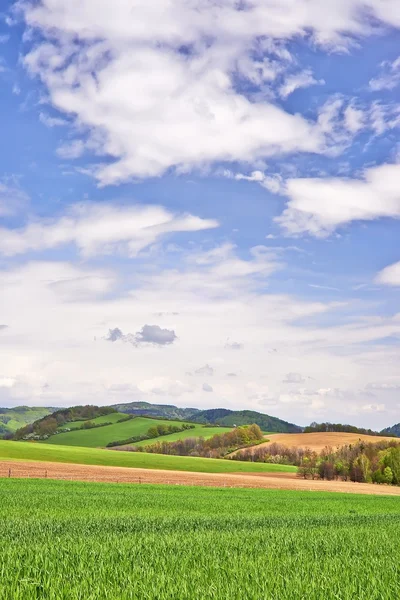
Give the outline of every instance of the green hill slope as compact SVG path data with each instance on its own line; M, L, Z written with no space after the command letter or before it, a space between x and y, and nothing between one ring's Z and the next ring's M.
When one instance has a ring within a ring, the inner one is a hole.
M65 433L61 433L52 436L42 442L43 443L55 445L74 446L97 448L107 446L109 443L137 436L146 435L150 428L159 425L176 425L181 426L184 422L142 417L135 417L135 418L125 421L91 429L78 429ZM120 418L126 416L114 412ZM111 415L107 415L104 421L108 421ZM68 427L68 422L63 427ZM96 423L96 419L93 419L93 423Z
M189 438L198 438L202 437L207 440L215 435L219 435L231 431L232 427L208 427L199 424L192 429L181 432L174 433L160 437L160 438L145 440L136 443L131 445L139 447L150 445L160 441L172 442Z
M119 412L140 416L149 416L180 420L188 420L193 421L192 417L201 410L194 408L180 408L173 405L161 405L144 402L134 402L130 403L112 405L112 407Z
M20 407L8 408L0 408L0 437L4 435L4 434L13 433L20 428L28 424L30 424L52 413L58 409L50 407L38 407L18 406Z
M300 427L277 418L258 412L245 410L241 411L233 411L226 409L212 409L203 411L197 413L194 418L198 422L215 423L224 426L231 427L251 424L256 423L264 431L278 433L297 433L303 431Z
M215 424L228 427L244 425L257 424L264 431L278 433L297 433L302 431L302 428L296 425L266 414L248 410L236 411L222 408L205 410L200 410L196 408L181 408L171 405L159 405L142 402L133 402L133 403L113 405L112 408L126 414L145 415L184 420L188 420L194 422Z
M250 472L296 472L297 468L293 466L223 460L215 460L207 458L182 457L143 453L122 452L110 450L67 446L60 446L31 442L17 442L0 440L0 460L24 460L113 466L153 469L174 470L209 473Z

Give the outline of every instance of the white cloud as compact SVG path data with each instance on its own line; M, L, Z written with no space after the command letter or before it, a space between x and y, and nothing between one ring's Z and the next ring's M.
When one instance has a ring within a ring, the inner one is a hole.
M68 122L64 119L62 119L58 117L52 117L49 115L45 113L41 112L39 115L39 119L41 123L50 128L68 125Z
M104 338L107 341L113 342L120 341L126 342L138 347L144 344L148 344L160 347L169 345L173 343L177 340L177 336L174 330L170 330L156 325L146 325L141 328L141 330L134 334L131 333L125 334L118 328L109 329L108 335Z
M400 286L400 261L384 268L376 277L375 280L376 283L391 286Z
M314 78L311 70L308 69L298 73L287 76L284 82L278 91L280 96L286 99L290 95L296 90L301 88L305 88L309 87L313 85L322 85L325 83L324 80L317 80Z
M349 104L346 108L344 113L345 117L345 123L346 127L351 133L355 134L362 130L365 124L365 115L364 111L357 108L352 104Z
M371 91L379 91L387 89L392 90L400 84L400 55L397 59L392 62L386 61L381 65L382 74L378 77L370 80L369 84Z
M369 35L384 24L397 26L397 0L386 2L385 7L373 0L328 0L322 4L319 0L258 0L244 5L233 0L218 4L210 0L157 0L157 19L153 7L143 0L136 1L134 10L127 0L104 1L73 0L63 3L45 0L39 3L28 0L19 2L27 24L41 34L43 40L34 46L25 58L27 68L42 79L48 91L50 101L57 110L75 119L80 129L88 132L87 138L59 148L59 152L72 158L81 154L85 146L99 155L106 154L109 160L94 167L91 171L102 186L139 177L158 176L171 167L183 171L218 161L244 161L251 163L272 155L295 152L325 152L328 141L319 123L311 123L301 116L289 114L268 100L271 90L265 88L294 61L285 46L285 41L300 39L330 50L345 50L354 43L354 36ZM295 88L313 83L311 73L304 71L298 75L288 76L281 90L287 96ZM259 86L266 92L259 97L248 98L236 79Z
M25 208L29 201L29 197L20 187L17 182L12 180L6 180L0 181L0 217L10 216L18 213Z
M214 391L212 386L207 383L204 383L202 387L203 391L204 391L209 393Z
M75 140L70 142L67 142L58 147L57 152L58 156L64 159L75 159L81 157L85 149L85 145L82 140Z
M167 403L177 402L180 406L216 407L212 395L201 388L210 378L204 374L198 386L195 378L186 374L196 365L218 365L213 374L212 388L220 406L260 410L303 424L312 419L312 410L338 411L338 420L349 414L362 414L361 406L372 402L380 403L379 397L371 401L372 390L362 396L352 396L350 392L365 387L373 367L375 381L390 383L398 379L398 348L368 343L400 333L400 317L362 318L360 305L355 306L352 319L348 306L342 321L335 303L307 302L282 294L275 294L267 289L268 276L251 271L238 277L230 270L223 276L223 260L229 264L235 255L232 249L225 259L217 258L221 275L214 274L215 263L197 264L184 256L170 269L158 268L154 255L144 260L150 269L143 269L143 258L132 260L130 270L114 268L114 273L64 262L34 262L0 271L0 311L2 322L9 325L0 348L0 360L3 377L16 379L17 383L0 394L5 404L29 403L61 406L80 403L83 395L88 403L100 404L133 399ZM132 345L124 343L107 343L102 340L105 332L118 326L122 336L143 330L143 323L154 323L154 314L164 313L163 328L179 334L179 343L169 344L160 361L160 349L153 343L140 343L141 350L132 354ZM280 397L284 392L282 381L290 373L308 373L311 365L316 392L307 395L298 391L289 398ZM105 292L87 293L87 280L111 279ZM227 338L243 342L241 352L225 351ZM398 392L388 390L385 394L386 407L394 406ZM318 325L318 315L327 314L336 327ZM75 281L67 293L54 282ZM340 395L330 391L344 386L349 391ZM388 412L382 414L382 427L388 423ZM366 412L364 424L372 425ZM258 260L251 254L248 263ZM226 377L226 373L236 373L236 377Z
M97 254L106 254L121 253L133 256L166 234L180 232L192 232L217 227L217 222L213 220L205 220L188 214L174 215L163 207L134 205L128 206L119 206L115 204L86 203L71 206L66 214L58 218L31 221L23 228L13 230L0 227L0 254L11 256L28 252L44 250L72 244L85 256L91 256Z
M384 164L365 170L360 179L340 178L309 178L289 179L286 183L286 193L289 198L287 207L281 216L276 219L290 236L305 233L320 237L327 236L337 228L353 221L362 220L367 221L384 217L400 218L400 164Z

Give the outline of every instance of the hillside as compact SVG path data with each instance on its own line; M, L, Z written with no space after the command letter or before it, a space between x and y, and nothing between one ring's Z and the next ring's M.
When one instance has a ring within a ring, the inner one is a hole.
M375 444L381 441L393 441L393 438L374 435L355 434L343 432L320 432L316 433L284 434L274 434L268 436L268 441L257 446L257 449L269 446L276 443L277 444L291 448L307 448L313 451L320 452L327 446L335 449L341 446L351 444L355 444L360 441L367 443Z
M180 408L173 405L161 405L144 402L131 402L133 403L117 404L110 406L118 412L140 416L148 416L180 420L194 420L193 418L197 413L202 412L198 409L194 408Z
M48 407L38 407L18 406L20 407L8 408L0 408L0 438L6 434L13 433L25 425L30 424L56 411L56 408Z
M390 427L388 427L384 429L379 433L384 436L391 436L400 437L400 423L398 423Z
M267 464L244 462L237 462L226 460L213 460L206 458L171 456L155 454L124 452L103 449L68 446L57 446L49 444L8 441L0 440L0 462L8 460L51 462L59 462L63 463L128 467L135 468L198 472L203 473L233 473L282 472L295 473L297 468L289 465ZM47 466L43 464L43 470Z
M226 409L212 409L198 412L193 419L198 422L202 422L213 423L229 427L245 425L256 423L264 431L268 432L297 433L302 431L301 427L262 413L247 410L239 411L233 411Z
M93 448L103 448L112 443L120 441L121 445L124 441L134 437L145 436L151 428L159 426L171 427L172 426L181 427L184 425L191 425L180 421L174 421L142 417L136 417L126 420L126 415L119 413L115 413L104 417L100 417L91 421L94 425L104 425L91 428L77 429L63 433L54 434L42 442L53 445L74 446ZM191 435L191 431L189 428L185 433L187 437ZM107 425L102 424L112 420L116 421ZM66 423L63 428L69 428L69 423ZM162 439L169 436L164 436L156 439Z
M215 435L219 435L231 431L232 427L219 427L221 426L211 427L198 424L192 429L186 431L169 434L156 439L149 439L133 444L135 447L145 447L159 441L166 442L173 442L185 439L189 437L192 438L200 438L209 439Z
M111 408L123 413L145 416L145 415L172 419L185 420L189 420L193 422L214 424L229 427L253 424L257 424L263 431L270 432L295 433L303 431L301 427L274 417L259 412L246 410L238 411L234 411L222 408L205 410L201 410L196 408L181 408L171 405L159 405L142 402L133 402L135 403L113 405Z

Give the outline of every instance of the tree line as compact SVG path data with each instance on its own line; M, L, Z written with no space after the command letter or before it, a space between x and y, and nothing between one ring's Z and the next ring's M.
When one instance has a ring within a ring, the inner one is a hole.
M99 407L91 405L77 406L57 411L19 429L13 435L13 440L32 439L44 439L54 434L66 423L76 421L90 421L98 417L108 415L116 412L115 408L107 407Z
M150 427L146 434L140 435L117 441L113 441L107 444L107 447L113 447L122 446L150 439L153 439L162 436L180 432L197 427L193 424L182 423L181 425L172 425L160 424ZM132 415L130 415L130 418L135 417Z
M354 444L344 445L336 449L328 446L319 453L306 448L291 448L275 443L258 448L250 448L241 450L231 457L232 460L286 464L298 466L298 475L304 478L361 482L400 485L400 443L394 439L393 441L381 441L374 443L360 441Z
M325 432L340 432L367 435L378 436L383 434L370 429L360 428L347 424L325 422L321 423L312 422L309 426L305 427L303 431L304 433Z
M160 454L184 456L189 456L213 458L221 458L238 448L256 444L262 442L264 438L261 429L257 424L238 427L229 432L221 434L217 434L208 439L202 437L194 438L188 438L171 442L162 441L143 447L133 447L129 450Z

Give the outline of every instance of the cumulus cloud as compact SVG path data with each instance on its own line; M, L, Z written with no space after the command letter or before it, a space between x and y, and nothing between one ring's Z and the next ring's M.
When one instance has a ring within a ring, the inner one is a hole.
M174 330L170 330L165 328L162 328L157 325L149 325L145 324L142 328L136 335L138 343L146 343L158 345L168 345L173 343L177 338Z
M193 232L217 227L218 223L214 220L201 218L188 214L174 214L160 206L146 206L138 205L124 206L102 203L85 203L71 206L64 215L57 218L33 220L23 227L18 229L0 228L0 254L11 256L32 251L41 251L73 244L85 256L119 253L133 256L166 234L180 232Z
M120 341L127 342L135 346L138 346L142 344L146 344L158 346L164 346L173 344L177 337L174 330L164 329L156 325L149 325L145 324L142 329L135 334L130 334L132 333L125 334L118 328L110 329L105 339L108 341L113 342Z
M5 324L0 324L0 331L7 329L9 327Z
M203 391L208 392L213 392L213 387L207 383L204 383L202 387Z
M353 221L367 221L384 217L400 218L400 164L384 164L377 167L366 169L360 178L303 178L289 179L286 183L286 193L289 198L287 207L281 216L275 219L290 236L305 233L318 237L324 237L330 234L337 228Z
M375 279L375 283L391 286L400 286L400 261L384 268L383 270L379 272Z
M297 38L331 51L344 51L354 43L354 36L370 35L384 24L399 26L397 1L354 0L340 1L300 0L294 1L256 0L251 3L175 0L160 0L156 6L160 18L154 19L154 9L144 0L137 0L134 11L126 0L116 0L111 3L88 0L72 0L63 2L23 0L19 4L26 22L40 40L25 57L25 64L31 73L41 78L48 91L49 100L56 109L72 118L89 133L80 147L75 142L60 151L72 157L86 149L98 155L106 155L108 160L93 166L92 172L102 186L137 177L158 176L171 167L183 171L215 161L244 161L251 163L274 154L296 152L325 152L325 135L318 123L310 122L301 116L288 113L268 100L268 93L254 98L246 95L238 81L262 87L270 84L293 60L284 43ZM285 96L297 88L314 82L309 71L286 78L281 93Z

